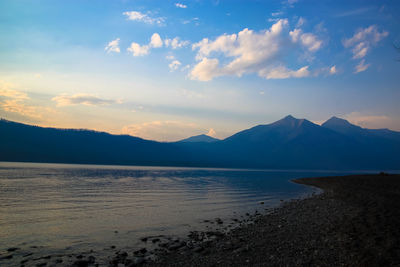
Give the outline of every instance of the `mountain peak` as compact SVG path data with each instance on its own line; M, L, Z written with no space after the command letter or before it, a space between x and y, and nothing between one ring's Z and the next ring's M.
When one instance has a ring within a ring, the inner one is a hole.
M323 125L328 125L345 126L355 126L348 121L344 119L334 116L332 117L322 124Z
M281 120L288 121L297 120L297 119L293 117L293 116L289 114L290 115L288 115L281 119Z
M298 119L292 116L293 115L289 115L273 123L272 124L272 125L281 126L298 127L304 124L304 123L308 123L309 121L305 119Z
M335 131L344 134L354 133L358 133L363 130L360 126L355 125L344 119L333 116L328 120L321 125L321 126Z
M205 134L201 134L199 135L194 136L178 141L179 142L203 142L210 143L214 142L219 141L219 139L209 136Z
M337 127L344 128L362 128L358 126L350 123L350 122L344 119L333 116L321 125L321 126L329 128L339 128Z

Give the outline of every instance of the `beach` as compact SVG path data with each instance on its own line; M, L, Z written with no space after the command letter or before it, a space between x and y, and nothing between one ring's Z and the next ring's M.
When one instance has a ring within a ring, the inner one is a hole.
M382 173L378 175L359 175L338 177L308 178L294 180L294 182L323 189L323 193L301 200L295 200L284 203L278 208L268 211L266 215L255 216L252 223L244 225L224 235L217 235L215 240L202 242L192 238L182 242L180 247L170 250L162 249L158 251L158 261L146 264L150 266L305 266L398 266L400 262L400 175L389 175Z

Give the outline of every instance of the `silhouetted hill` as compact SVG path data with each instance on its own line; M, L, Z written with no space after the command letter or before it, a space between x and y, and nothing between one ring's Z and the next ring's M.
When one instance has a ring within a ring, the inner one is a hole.
M138 164L145 165L152 164L163 165L178 164L174 159L179 159L179 156L169 157L174 153L179 153L179 147L174 147L174 145L145 140L140 138L126 135L113 135L106 133L87 130L62 129L37 127L9 121L0 120L0 160L5 161L23 161L46 162L83 163L114 164Z
M400 132L392 131L388 129L366 129L352 124L346 120L336 117L332 117L324 123L321 126L335 131L351 137L360 138L370 137L371 138L382 138L389 139L395 141L400 142Z
M200 134L202 135L193 136L179 141L180 142L201 142L210 143L220 141L219 139L215 138L212 137L204 134Z
M207 136L202 135L171 143L162 143L125 135L113 135L105 133L86 130L70 130L38 127L2 120L0 122L0 160L7 161L56 162L73 163L121 164L138 165L185 166L230 167L251 168L302 169L400 169L400 143L398 138L400 133L388 130L374 130L364 129L339 118L332 118L321 126L315 124L305 119L297 119L291 116L287 116L279 121L265 125L260 125L237 133L223 140L217 141Z

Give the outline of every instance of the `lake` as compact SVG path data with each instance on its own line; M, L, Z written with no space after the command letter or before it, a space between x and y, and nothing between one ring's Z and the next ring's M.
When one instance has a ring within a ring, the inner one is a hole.
M310 171L254 170L191 168L113 166L27 163L16 163L0 162L0 255L7 255L6 250L11 247L19 247L12 260L1 260L0 265L13 264L30 253L41 256L59 253L64 254L91 250L100 251L112 245L119 249L133 249L143 247L140 237L161 235L166 236L185 236L192 230L202 230L211 226L203 220L214 220L218 217L227 222L231 222L233 218L243 218L245 213L264 212L266 208L276 207L283 200L303 197L315 192L315 189L290 182L293 178L334 175L338 173Z

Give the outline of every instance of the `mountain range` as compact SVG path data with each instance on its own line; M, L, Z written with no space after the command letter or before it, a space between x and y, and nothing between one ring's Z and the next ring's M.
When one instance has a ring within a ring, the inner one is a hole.
M138 165L210 167L258 168L279 169L316 169L339 170L383 170L400 169L400 132L393 131L386 129L367 129L354 125L343 119L333 117L321 125L317 125L306 119L297 119L289 115L282 119L270 124L260 125L237 133L225 139L221 140L205 135L194 136L177 142L159 142L126 135L112 135L107 133L87 130L45 128L23 124L6 120L0 120L0 161L11 161L98 164Z

